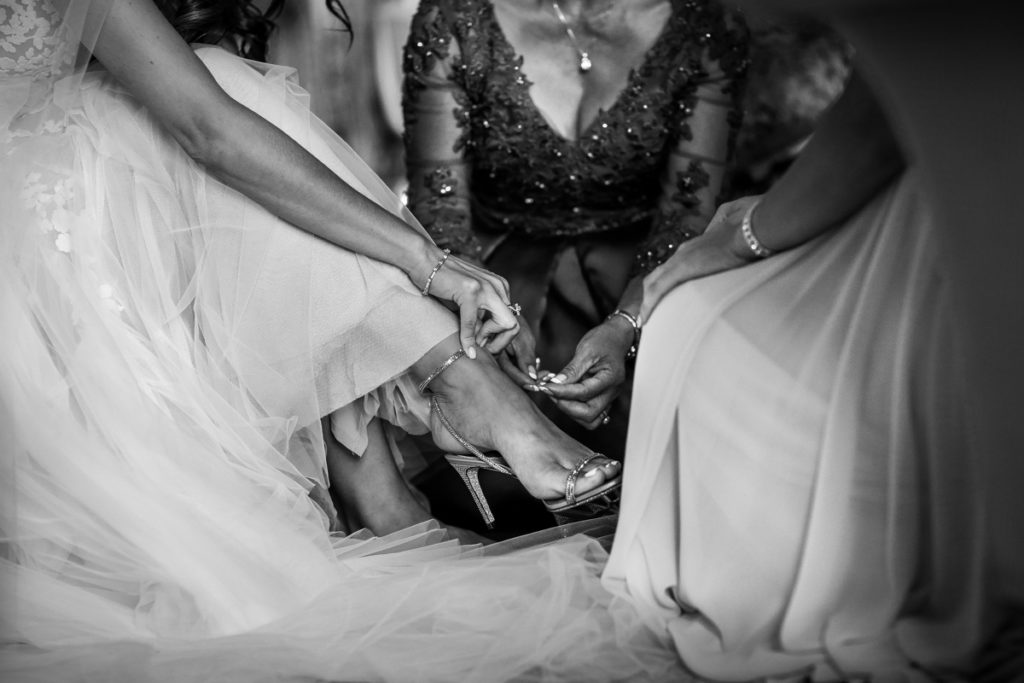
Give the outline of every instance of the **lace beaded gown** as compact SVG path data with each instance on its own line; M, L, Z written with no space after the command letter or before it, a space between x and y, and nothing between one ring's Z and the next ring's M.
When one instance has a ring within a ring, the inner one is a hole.
M0 601L0 679L108 681L457 680L656 678L676 665L673 652L644 631L624 603L613 603L597 579L605 555L598 543L578 537L551 546L493 557L459 547L430 524L383 538L333 536L307 491L323 470L319 416L332 412L334 434L357 450L366 420L375 413L412 426L424 408L402 374L410 363L456 328L452 315L424 297L395 269L341 250L294 229L206 174L110 76L89 61L89 49L102 23L104 0L0 0L0 323L6 347L0 357ZM305 97L282 68L248 63L218 48L203 47L197 53L228 93L286 131L351 184L398 213L401 205L343 144L310 115Z
M916 174L909 171L833 232L756 264L689 282L664 297L650 317L639 353L620 516L614 547L603 578L610 588L633 599L653 626L667 628L688 668L713 680L746 681L751 679L912 681L963 680L996 615L987 584L988 545L982 528L987 514L1021 515L1022 510L991 510L979 479L981 462L970 428L963 360L945 269L931 238L933 218L919 195Z
M518 54L500 24L492 0L421 0L406 48L404 108L410 208L439 245L480 261L506 278L537 338L538 352L546 369L559 370L570 360L581 337L615 309L629 278L657 266L683 241L703 230L715 207L715 191L724 176L725 149L716 149L707 130L722 123L736 127L746 61L746 30L739 20L708 0L673 0L670 16L653 45L633 69L614 103L585 125L576 140L567 139L552 126L532 97L531 69L544 70ZM548 416L590 446L610 454L621 454L627 420L624 400L619 403L610 425L588 433L555 409Z

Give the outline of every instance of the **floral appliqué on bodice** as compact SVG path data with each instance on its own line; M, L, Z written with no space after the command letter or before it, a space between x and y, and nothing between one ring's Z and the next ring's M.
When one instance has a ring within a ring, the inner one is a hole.
M12 137L60 130L64 123L63 112L53 106L54 88L59 79L71 73L74 68L77 46L71 44L62 14L47 0L0 0L0 95L3 101L0 105L0 141Z
M16 77L42 78L49 80L69 66L65 32L61 15L50 3L43 0L0 0L0 80Z
M63 15L47 0L0 0L0 158L18 152L18 140L28 143L37 136L62 133L67 127L67 110L55 101L56 85L74 70L77 53L77 41L72 44ZM40 161L25 173L18 194L25 207L36 217L36 225L57 253L69 254L72 249L71 227L77 220L76 183L67 170Z
M609 108L602 110L575 141L566 139L553 129L533 103L522 63L498 24L491 0L422 0L406 49L404 103L410 183L410 206L438 243L460 254L480 258L484 252L481 235L514 232L546 239L624 230L637 234L637 270L648 271L669 256L680 243L705 227L693 224L700 211L700 192L708 186L707 159L691 158L674 164L670 178L665 175L678 146L693 137L690 122L704 83L725 84L716 92L730 109L729 122L734 129L739 123L738 104L746 61L746 30L742 24L709 0L674 0L671 18L639 67L631 71L626 88ZM425 131L420 117L432 116L447 103L431 99L431 90L450 93L445 113L448 131ZM451 149L438 149L438 140L452 139Z

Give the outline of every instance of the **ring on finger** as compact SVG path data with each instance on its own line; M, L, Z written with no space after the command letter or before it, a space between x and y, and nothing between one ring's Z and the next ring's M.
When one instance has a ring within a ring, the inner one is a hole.
M518 303L511 303L506 305L514 316L518 317L521 315L522 311L521 305Z
M608 425L611 421L611 417L606 409L600 414L601 419L600 424L604 426L604 425Z

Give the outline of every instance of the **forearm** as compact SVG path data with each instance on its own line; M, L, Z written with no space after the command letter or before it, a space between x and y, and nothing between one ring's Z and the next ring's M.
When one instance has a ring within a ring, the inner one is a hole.
M218 178L292 224L347 249L396 265L418 280L428 274L437 252L429 240L345 183L291 138L225 93L199 59L149 0L121 0L110 4L97 39L94 52L102 64L135 96L189 154Z
M281 131L241 105L233 104L222 109L217 127L202 144L205 148L192 154L217 178L229 186L252 198L280 218L327 241L346 249L398 267L417 281L426 275L437 259L438 249L421 233L350 186Z
M862 206L904 168L904 159L890 126L879 104L864 82L854 73L838 102L822 117L815 133L799 157L763 198L753 214L753 228L759 241L773 251L783 250L803 243L835 226Z
M637 275L630 280L618 302L617 309L624 311L635 317L639 315L643 294L643 275Z

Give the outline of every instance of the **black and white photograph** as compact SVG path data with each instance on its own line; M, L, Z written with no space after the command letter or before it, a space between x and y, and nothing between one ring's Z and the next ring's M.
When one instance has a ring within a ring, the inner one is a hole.
M0 0L0 681L19 683L1024 683L1024 15L999 0Z

